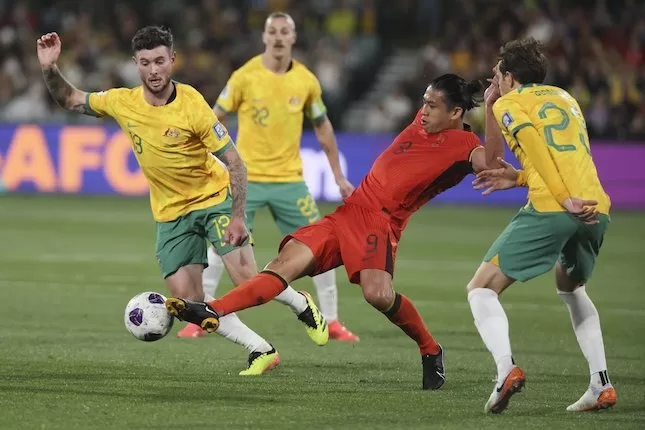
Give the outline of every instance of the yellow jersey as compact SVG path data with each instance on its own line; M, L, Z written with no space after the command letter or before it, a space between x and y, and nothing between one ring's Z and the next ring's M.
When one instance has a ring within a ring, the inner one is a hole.
M528 84L520 87L499 98L493 106L493 112L509 146L522 165L524 177L529 190L528 197L530 202L537 211L546 212L555 212L566 211L561 204L567 197L576 197L598 201L598 211L608 215L611 203L599 180L596 168L592 158L584 117L577 102L571 95L561 88L546 85Z
M326 114L326 108L322 100L322 92L320 84L314 74L298 61L293 60L290 68L285 74L276 74L266 68L262 63L262 55L257 55L233 73L216 102L217 106L227 112L237 112L239 127L236 139L238 149L247 167L249 181L258 182L296 182L304 180L302 162L300 155L300 143L303 127L303 119L305 115L312 120L318 120Z
M154 219L159 222L171 221L194 210L202 209L221 203L226 198L229 181L228 171L212 156L225 152L233 143L225 127L220 123L207 102L199 92L189 85L175 83L176 97L164 106L153 106L145 101L142 86L131 89L123 88L88 94L87 103L97 116L112 116L131 140L133 152L149 184L151 207Z

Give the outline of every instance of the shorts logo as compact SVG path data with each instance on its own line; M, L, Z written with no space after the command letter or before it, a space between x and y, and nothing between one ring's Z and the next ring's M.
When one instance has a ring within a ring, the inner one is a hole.
M214 127L214 130L218 138L221 139L225 137L227 133L227 131L226 129L221 122L217 122Z
M505 127L508 128L513 121L513 119L510 114L509 112L505 112L502 117L502 122Z
M172 128L169 128L165 131L163 136L166 137L176 138L180 136L180 134L179 130L176 129L171 127Z

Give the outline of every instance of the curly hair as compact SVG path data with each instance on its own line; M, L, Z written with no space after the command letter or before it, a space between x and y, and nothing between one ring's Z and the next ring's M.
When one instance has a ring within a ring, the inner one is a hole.
M542 46L534 37L521 40L514 40L507 43L500 49L499 61L500 61L499 69L503 74L510 72L513 76L515 80L521 84L536 83L541 83L545 80L547 72L547 60L541 50Z
M170 30L159 26L147 26L138 30L133 37L131 43L132 51L135 52L142 50L150 50L160 46L165 46L172 50L173 42L173 36Z

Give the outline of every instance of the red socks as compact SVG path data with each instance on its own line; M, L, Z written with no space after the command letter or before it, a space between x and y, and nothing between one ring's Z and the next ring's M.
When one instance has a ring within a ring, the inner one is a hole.
M261 305L270 301L282 292L288 285L285 280L275 273L268 271L263 271L249 280L239 285L223 296L207 303L211 308L217 312L219 316L223 316L238 311L251 307Z
M403 295L396 293L394 304L389 310L383 313L387 316L389 320L400 328L411 338L418 344L420 351L422 355L431 354L435 355L440 352L440 348L438 344L427 329L419 313L413 303Z

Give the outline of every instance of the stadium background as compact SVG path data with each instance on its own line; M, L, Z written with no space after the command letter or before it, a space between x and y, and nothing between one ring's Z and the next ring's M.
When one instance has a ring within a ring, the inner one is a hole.
M472 78L488 78L501 42L529 34L545 42L551 63L548 81L569 90L580 102L586 114L594 159L615 207L612 226L591 287L604 324L610 369L619 390L621 408L611 415L571 418L560 410L583 391L587 373L562 305L556 301L550 275L518 287L506 297L516 353L532 372L530 389L509 412L506 423L519 427L589 428L602 423L602 427L642 428L645 423L645 374L642 368L645 305L639 268L645 255L645 3L637 1L363 0L174 0L102 2L0 0L0 290L13 309L0 317L0 342L5 352L0 362L0 428L155 428L168 427L178 407L186 428L204 428L215 422L233 428L245 427L396 428L498 428L495 420L481 420L480 408L490 388L491 364L469 316L463 288L487 247L526 197L520 189L484 198L472 190L468 180L439 197L439 204L416 215L401 244L396 286L415 300L430 327L448 349L449 384L443 397L418 393L418 358L411 344L365 305L339 270L341 316L363 339L357 346L330 344L323 354L307 345L299 326L277 305L243 313L243 319L277 345L283 356L283 367L265 378L241 383L235 373L245 357L238 348L215 338L191 343L171 339L147 345L133 341L121 327L121 309L132 295L143 290L164 291L153 256L154 228L146 198L147 188L126 139L113 122L70 114L57 107L45 89L35 53L35 40L42 32L57 31L63 39L62 71L73 84L86 91L139 84L128 44L137 27L153 23L168 25L175 35L178 60L175 79L192 84L212 103L233 70L262 49L260 35L266 14L277 9L289 12L298 24L297 58L309 66L320 79L329 113L337 132L343 166L354 185L362 179L376 156L416 111L427 80L448 70ZM302 140L307 183L324 211L331 211L339 197L324 156L309 129ZM267 212L257 220L257 263L269 261L279 237ZM483 111L470 113L468 121L482 133ZM307 280L299 288L312 288Z

